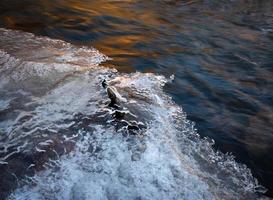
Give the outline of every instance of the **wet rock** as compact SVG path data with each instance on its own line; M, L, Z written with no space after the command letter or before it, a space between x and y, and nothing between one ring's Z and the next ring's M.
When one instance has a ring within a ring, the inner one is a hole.
M140 128L136 125L128 125L127 128L129 130L140 130Z
M115 118L119 119L123 119L126 114L124 111L122 111L116 110L115 113Z
M107 86L107 82L105 78L102 82L103 89L104 88L108 87Z

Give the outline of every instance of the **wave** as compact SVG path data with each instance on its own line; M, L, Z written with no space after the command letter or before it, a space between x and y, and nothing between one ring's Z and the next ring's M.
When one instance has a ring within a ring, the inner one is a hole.
M164 93L163 86L174 77L168 78L150 73L139 73L125 74L103 67L102 63L109 58L92 48L74 46L65 42L18 31L0 29L0 146L1 194L7 199L250 199L265 198L260 194L266 191L252 175L250 170L244 165L236 162L231 154L224 154L213 149L213 140L206 138L200 138L192 122L188 120L181 107L175 104L169 96Z

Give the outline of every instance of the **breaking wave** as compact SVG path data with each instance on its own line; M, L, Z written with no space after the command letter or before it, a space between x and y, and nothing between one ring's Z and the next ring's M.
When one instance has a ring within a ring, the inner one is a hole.
M9 199L210 199L252 199L263 198L261 193L265 192L246 166L235 161L232 155L214 151L213 146L214 142L207 138L200 138L192 122L187 119L185 113L163 91L164 84L173 79L149 73L141 73L123 74L101 65L108 57L91 48L74 46L63 41L35 36L29 33L0 29L0 181L1 197Z

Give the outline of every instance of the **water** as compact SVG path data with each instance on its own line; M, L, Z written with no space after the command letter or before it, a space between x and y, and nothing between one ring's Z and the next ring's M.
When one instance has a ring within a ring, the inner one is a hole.
M11 190L15 190L10 197L26 199L48 195L48 199L61 198L88 199L92 197L129 199L134 198L153 199L186 199L239 199L258 198L252 191L263 191L253 177L269 190L265 195L272 196L273 163L272 150L272 83L273 45L272 40L273 20L272 1L70 1L27 1L0 1L0 25L5 28L22 30L63 40L59 42L19 32L1 30L1 94L0 107L1 147L1 179L0 188L2 196L7 196ZM116 87L121 95L128 100L121 105L136 116L126 119L141 122L145 125L135 136L124 129L123 122L117 121L112 116L113 108L108 107L107 94L100 82L106 77ZM237 163L229 156L213 152L210 140L201 140L196 134L196 127L200 135L209 137L215 140L215 149L235 154ZM185 112L189 120L196 122L195 128L185 119ZM237 162L247 164L248 169ZM80 48L81 44L90 48ZM75 45L70 45L62 41L70 42ZM168 77L174 74L174 79ZM100 53L91 47L98 49Z

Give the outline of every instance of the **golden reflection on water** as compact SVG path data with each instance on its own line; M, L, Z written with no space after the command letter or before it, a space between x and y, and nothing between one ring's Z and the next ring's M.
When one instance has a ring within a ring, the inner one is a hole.
M153 2L145 2L145 8L143 1L141 4L139 0L126 0L112 1L106 0L94 1L82 0L84 1L74 0L69 0L47 1L39 0L31 6L23 5L22 1L18 6L27 12L34 13L36 12L39 17L36 18L23 16L17 17L13 16L14 12L4 17L6 27L15 29L19 26L22 30L33 32L31 29L39 27L42 29L52 30L51 36L62 39L63 30L81 36L87 36L89 31L90 33L104 36L86 41L79 41L80 46L81 44L93 46L108 56L114 59L115 62L120 64L115 66L122 71L129 72L134 70L129 60L133 57L143 58L148 57L156 58L159 56L158 52L145 49L133 48L140 43L148 44L150 45L157 42L156 39L161 39L166 34L176 34L176 32L180 32L190 37L194 32L200 32L199 27L189 26L180 26L163 16L171 14L168 9L163 6L153 7L157 4ZM232 26L230 24L222 28L218 28L218 31L231 38L235 36L240 39L247 40L251 42L259 42L259 34L248 29ZM214 53L215 49L208 46L194 49L189 49L180 45L175 46L171 45L166 45L163 54L170 55L181 52L193 52L201 50L204 55L210 55ZM168 33L163 30L160 37L151 28L163 28L173 27L174 33ZM102 28L96 27L99 18L109 16L115 19L105 20ZM143 30L136 30L137 26L131 25L129 19L134 23L140 23ZM184 15L182 11L175 17L182 21L184 20ZM112 31L119 32L123 34L107 34L106 28ZM208 10L203 13L208 16L216 15ZM194 1L185 1L185 7L196 2ZM176 4L176 1L169 1L168 4ZM116 24L115 20L121 20ZM123 23L124 18L127 21ZM222 69L220 73L224 73ZM214 17L219 19L219 16ZM225 32L229 29L228 33Z
M138 58L151 56L152 57L157 56L156 52L145 50L140 51L135 48L133 48L141 42L148 44L152 42L151 31L147 30L135 30L136 27L126 22L123 23L122 20L130 20L134 23L140 23L142 27L160 26L164 21L151 9L137 9L135 4L139 1L130 0L114 1L101 0L99 1L91 1L65 0L49 1L37 0L37 2L33 2L28 6L21 2L16 3L17 9L22 9L30 15L16 17L13 12L4 16L5 27L13 29L21 29L28 32L36 32L38 29L38 34L44 30L50 31L50 37L62 39L63 31L80 36L85 36L89 33L101 35L104 36L94 39L90 38L90 41L78 41L79 45L88 45L93 46L106 55L114 59L115 60L108 63L109 66L113 65L121 71L126 72L131 72L136 70L130 64L130 59L133 57ZM113 23L112 20L106 20L103 22L105 27L99 28L98 19L109 16L115 19ZM112 31L119 32L123 34L107 34L105 28L108 28ZM151 67L144 70L149 72L153 71ZM149 2L145 2L146 6L151 6ZM116 24L115 20L121 20ZM73 41L73 43L77 43L77 41ZM34 15L38 17L33 17ZM175 49L170 50L174 51Z
M147 12L143 11L135 10L131 8L134 4L135 1L131 0L125 1L84 1L84 3L81 1L59 1L58 7L63 9L74 10L77 16L62 16L57 16L52 12L47 13L49 18L57 18L56 21L65 21L71 18L75 20L78 16L79 21L83 26L87 26L91 24L96 24L97 22L93 20L103 16L109 16L113 17L118 20L124 20L122 19L131 20L135 22L141 21L142 26L149 26L153 24L158 24L157 20L152 11ZM113 58L114 62L112 61L108 62L108 66L112 64L121 71L126 72L131 72L135 70L130 64L130 58L135 57L141 57L145 56L146 52L136 50L134 47L140 42L148 43L151 38L148 34L143 34L135 33L134 26L126 23L114 23L109 20L105 26L110 28L115 31L123 33L124 34L107 35L95 40L90 42L90 44L109 57ZM103 33L104 30L92 30L94 34L97 31L97 34ZM54 9L56 5L47 6L49 10ZM116 62L119 65L115 65ZM151 71L148 68L147 71Z
M213 132L212 136L218 137L223 149L228 150L232 149L232 139L243 144L242 148L247 150L249 154L257 156L266 154L272 148L270 132L272 128L272 110L268 102L272 96L267 94L270 89L269 85L273 79L273 75L267 68L260 65L265 59L272 63L270 56L272 49L268 41L271 41L265 33L257 29L242 25L243 17L237 15L243 10L244 12L252 6L263 11L256 12L253 19L261 23L266 15L272 15L272 3L259 4L263 1L249 1L253 3L237 3L228 16L219 10L207 9L205 1L147 0L47 0L1 0L0 4L7 6L7 12L1 16L0 20L6 28L18 29L68 41L80 45L92 46L113 59L102 65L115 68L123 72L130 72L138 70L145 72L159 72L165 75L175 74L176 82L172 92L181 99L183 107L188 108L193 101L194 111L198 118L203 117L201 122L207 122L204 127ZM244 113L244 102L248 103L253 113ZM233 21L236 15L239 20L239 24ZM197 6L193 9L187 8L194 4ZM240 122L242 116L244 123ZM261 96L266 96L261 101ZM200 2L200 7L196 4ZM176 5L180 3L180 8ZM256 58L260 58L260 63ZM211 116L206 115L211 112Z

